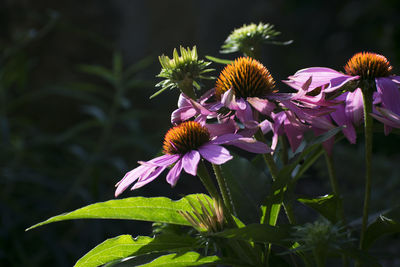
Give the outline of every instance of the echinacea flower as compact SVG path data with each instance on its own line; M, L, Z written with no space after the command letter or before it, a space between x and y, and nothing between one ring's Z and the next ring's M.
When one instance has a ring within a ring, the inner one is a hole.
M197 172L197 167L201 158L217 165L223 164L232 158L228 150L220 145L233 145L253 153L268 153L272 151L266 144L257 141L251 138L243 137L240 135L231 133L218 136L214 136L212 132L206 127L195 121L187 121L170 129L166 134L164 140L163 151L164 155L145 162L139 162L141 165L126 174L121 181L117 183L116 196L120 194L133 183L136 182L131 190L139 188L154 180L168 167L175 164L168 173L166 178L168 183L174 186L177 182L183 169L187 173L196 176Z
M226 107L236 111L236 116L245 126L254 127L258 125L254 120L252 108L265 115L269 115L275 107L275 104L266 98L277 91L274 90L275 82L269 71L261 63L254 59L247 57L241 57L225 67L217 79L215 87L215 92L216 98L222 102Z
M373 105L380 105L373 116L385 124L385 134L389 131L391 127L398 127L398 123L392 123L394 118L392 114L400 114L400 76L391 75L392 67L386 57L375 53L365 52L355 54L344 67L346 74L344 74L328 68L314 67L301 70L297 72L286 81L287 84L295 89L299 90L305 82L311 78L312 82L308 88L308 92L318 89L326 93L332 93L341 90L347 91L345 110L339 105L336 120L333 114L334 119L339 125L347 121L351 121L356 124L360 122L360 118L362 118L362 107L363 103L360 92L364 92L373 88L375 92L368 93L373 99ZM353 111L357 112L355 118ZM358 87L360 91L357 92Z

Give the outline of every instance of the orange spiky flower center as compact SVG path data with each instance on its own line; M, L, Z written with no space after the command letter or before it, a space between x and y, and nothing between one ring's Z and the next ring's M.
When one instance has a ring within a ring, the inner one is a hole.
M380 77L388 77L391 73L392 67L386 57L382 55L374 53L366 52L361 52L356 54L349 60L344 68L348 75L356 76L357 75L361 77L361 79L369 80L374 79Z
M163 148L163 152L166 154L183 154L192 150L196 149L210 140L210 134L207 128L203 126L199 123L194 121L186 121L177 126L170 129L166 134L164 139Z
M228 65L223 69L216 82L215 88L216 86L215 92L217 99L221 99L221 96L230 89L232 89L236 97L246 98L249 97L263 97L272 92L275 85L275 81L266 67L256 60L248 57L242 57L237 59L232 63Z

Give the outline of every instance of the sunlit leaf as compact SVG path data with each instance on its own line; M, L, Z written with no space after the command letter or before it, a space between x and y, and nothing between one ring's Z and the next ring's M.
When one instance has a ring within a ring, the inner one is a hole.
M135 220L161 222L182 225L191 225L178 212L193 211L189 203L190 202L196 207L200 207L198 199L208 198L208 196L203 194L191 194L177 201L174 201L165 197L156 197L152 198L138 197L133 197L129 198L112 200L93 204L76 210L71 212L52 217L27 229L28 230L47 224L60 221L76 219L116 219Z
M109 239L98 245L81 258L75 265L75 267L96 267L116 260L123 259L130 256L136 256L145 254L165 251L172 252L176 252L184 249L188 250L193 249L196 240L190 236L182 235L162 234L154 237L140 236L136 238L133 238L129 235L123 235Z
M305 205L310 207L315 210L320 214L333 223L336 223L338 220L338 198L333 195L326 195L316 198L301 198L297 199L297 200Z
M167 267L178 267L206 265L211 264L215 265L217 263L221 263L221 259L217 256L202 256L195 252L188 252L184 254L171 254L162 256L149 263L141 265L139 266L146 267L160 266Z

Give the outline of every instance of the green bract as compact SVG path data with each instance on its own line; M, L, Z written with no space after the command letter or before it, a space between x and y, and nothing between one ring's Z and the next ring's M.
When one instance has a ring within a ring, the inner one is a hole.
M274 25L270 24L265 24L261 23L257 24L251 23L253 24L246 25L234 30L228 37L225 41L221 48L221 53L226 53L241 52L248 56L254 57L255 51L258 51L260 46L265 43L286 45L292 43L292 41L280 42L274 40L276 36L280 35L280 32L274 30Z
M203 60L199 60L196 47L195 45L191 51L190 47L186 49L180 45L180 51L181 55L179 56L177 49L174 48L172 60L167 56L163 55L158 58L162 67L161 72L156 77L166 78L155 86L162 88L149 98L153 98L162 92L167 89L179 88L183 93L192 98L196 98L193 90L193 86L200 90L199 81L201 79L214 79L214 77L206 76L205 74L215 70L206 68L212 63Z

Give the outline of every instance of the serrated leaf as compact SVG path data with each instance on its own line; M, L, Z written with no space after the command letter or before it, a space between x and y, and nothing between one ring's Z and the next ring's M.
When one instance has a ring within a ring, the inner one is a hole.
M113 238L107 240L98 245L82 257L75 265L75 267L95 267L114 261L126 258L125 257L142 255L148 253L162 252L164 251L175 252L184 249L188 250L192 249L196 240L190 236L167 234L163 234L153 238L145 236L140 236L136 238L132 238L130 235L123 235Z
M52 217L47 220L30 227L25 230L30 230L39 226L60 221L76 219L115 219L136 220L168 223L182 225L191 225L177 212L180 211L184 212L193 211L189 202L198 207L200 206L198 199L210 198L204 194L191 194L177 201L164 197L144 198L146 197L136 197L112 200L93 204L76 210L71 212Z
M222 232L216 233L215 236L231 239L242 240L253 242L266 243L270 243L278 245L287 246L290 235L290 226L282 226L276 227L264 224L251 224L241 228L229 229Z
M373 223L369 225L366 231L363 246L364 249L367 249L372 246L373 242L385 235L400 233L400 207L396 207L398 208L393 209L389 212L383 214L378 217Z
M297 200L305 205L310 207L315 210L320 214L333 223L339 222L338 221L338 213L337 215L338 207L338 198L333 195L327 195L316 198L301 198L297 199Z
M176 267L195 266L211 264L219 262L220 264L221 260L218 256L202 256L198 253L194 252L189 252L182 254L175 254L177 253L162 256L149 263L138 266L147 267L159 266L168 267Z

